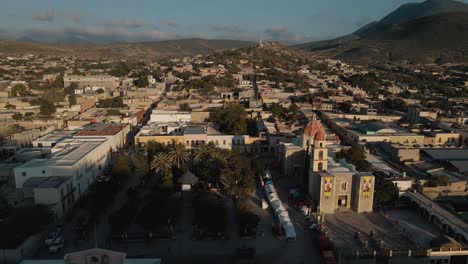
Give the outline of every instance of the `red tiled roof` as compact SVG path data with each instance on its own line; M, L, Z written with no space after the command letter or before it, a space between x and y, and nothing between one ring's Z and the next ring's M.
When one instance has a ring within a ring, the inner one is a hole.
M109 125L101 129L97 130L93 130L89 129L90 130L85 129L80 131L75 135L80 136L98 136L115 135L128 125L129 124L124 124L126 125Z

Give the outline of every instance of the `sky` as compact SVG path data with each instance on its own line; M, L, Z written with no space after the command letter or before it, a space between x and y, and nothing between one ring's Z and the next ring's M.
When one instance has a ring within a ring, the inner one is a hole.
M54 42L59 41L78 41L91 39L96 42L117 42L154 41L195 37L215 39L233 39L257 41L261 39L267 41L273 40L290 44L334 38L348 34L368 23L382 18L403 4L411 2L423 2L420 0L1 0L0 17L0 39L18 39Z

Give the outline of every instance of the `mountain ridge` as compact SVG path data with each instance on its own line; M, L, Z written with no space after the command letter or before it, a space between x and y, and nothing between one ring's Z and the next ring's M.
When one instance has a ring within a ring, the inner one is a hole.
M386 56L388 61L407 60L416 63L423 62L446 61L450 62L467 61L468 47L461 47L457 42L465 43L465 36L468 29L467 19L468 15L468 5L462 2L450 0L428 0L421 3L410 3L401 6L380 20L366 25L348 35L334 39L317 42L306 43L293 46L293 48L309 51L323 55L349 60L356 63L369 63L373 61L385 61ZM431 29L438 38L429 38ZM411 33L418 33L419 39L414 37ZM419 51L417 45L424 47ZM439 25L445 22L445 28ZM425 52L429 56L423 56Z
M48 43L26 42L10 40L0 40L0 53L8 55L14 55L31 54L51 56L63 56L98 57L118 58L127 59L138 59L162 57L172 57L189 56L199 54L207 54L215 51L227 49L247 47L255 45L257 43L246 41L223 39L213 39L189 38L187 39L182 39L151 42L132 42L126 43L104 44L84 43L78 44Z

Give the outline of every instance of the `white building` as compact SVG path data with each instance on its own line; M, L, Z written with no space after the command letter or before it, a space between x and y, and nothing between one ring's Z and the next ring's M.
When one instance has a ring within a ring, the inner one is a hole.
M31 159L13 169L16 189L23 189L24 199L32 199L35 204L45 204L51 207L57 218L61 218L73 205L78 198L87 191L89 187L111 162L111 153L123 147L126 141L126 137L130 129L129 125L89 124L83 128L71 137L70 134L55 132L36 141L35 146L45 148L50 147L50 154Z
M170 111L159 110L155 110L151 113L150 122L160 123L163 122L190 122L191 120L191 114L190 112Z

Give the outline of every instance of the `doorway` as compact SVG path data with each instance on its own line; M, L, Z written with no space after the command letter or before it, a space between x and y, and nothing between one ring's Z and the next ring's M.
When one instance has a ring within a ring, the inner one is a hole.
M346 195L339 195L338 197L337 206L340 207L347 207L348 203L348 196Z

